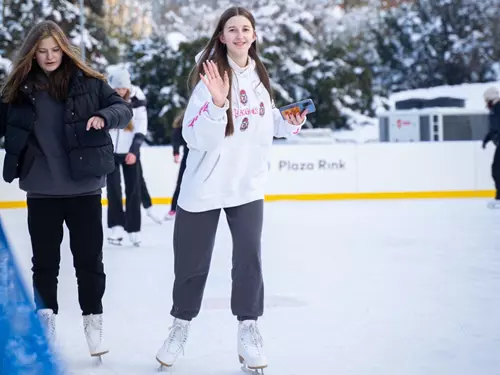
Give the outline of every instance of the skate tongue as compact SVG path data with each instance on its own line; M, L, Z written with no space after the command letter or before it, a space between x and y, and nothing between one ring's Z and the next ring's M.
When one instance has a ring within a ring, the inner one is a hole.
M257 325L256 324L256 321L252 320L245 320L240 323L248 327L253 326Z
M180 319L176 318L175 321L175 323L177 323L183 326L191 324L190 323L190 321Z

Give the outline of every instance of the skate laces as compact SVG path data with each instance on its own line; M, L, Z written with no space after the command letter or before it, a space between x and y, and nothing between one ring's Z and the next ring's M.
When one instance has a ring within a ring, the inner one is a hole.
M91 330L98 330L99 332L99 338L101 342L102 340L103 333L102 326L102 315L98 316L94 315L89 315L84 318L84 330L86 334L88 340L92 341L93 343L93 339L91 336Z
M39 316L41 322L46 332L49 337L53 337L55 334L55 318L54 314L50 313L40 313Z
M174 323L169 329L171 330L169 335L166 341L166 348L168 352L172 352L171 350L172 346L175 346L174 354L180 351L184 354L184 347L187 340L188 332L188 325L186 324Z
M55 334L55 318L54 316L51 316L47 317L47 324L49 327L49 333L50 337L53 337Z
M250 324L243 324L241 336L242 334L243 340L245 346L248 346L249 342L248 341L248 337L250 338L250 342L252 346L256 348L260 354L260 350L262 346L263 348L263 339L255 322Z

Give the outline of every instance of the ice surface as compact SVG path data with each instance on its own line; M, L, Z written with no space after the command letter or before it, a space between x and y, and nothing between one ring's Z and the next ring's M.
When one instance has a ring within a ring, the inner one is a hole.
M305 202L276 202L266 204L263 256L266 294L266 309L260 325L270 365L266 371L267 375L449 375L494 375L500 372L500 210L487 210L485 200L424 200ZM126 240L123 247L105 246L105 268L107 275L107 288L104 301L106 338L112 351L104 357L104 366L95 369L87 351L76 293L76 283L66 231L63 244L59 289L60 311L57 327L61 355L71 374L103 374L144 375L156 373L155 354L166 337L170 323L171 289L173 279L172 222L157 226L144 215L142 248L133 248ZM225 219L222 218L201 314L194 321L185 353L173 370L174 374L241 375L236 351L236 321L229 310L231 243ZM26 210L2 210L0 212L28 285L31 279L30 242L26 224ZM166 212L168 207L156 206L157 210Z

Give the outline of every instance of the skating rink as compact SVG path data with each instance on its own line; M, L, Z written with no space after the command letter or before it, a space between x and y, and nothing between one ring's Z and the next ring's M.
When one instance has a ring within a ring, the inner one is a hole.
M500 210L487 209L485 199L445 200L393 200L266 203L263 242L263 259L266 299L264 316L259 322L269 363L266 375L500 375ZM105 316L105 338L111 349L100 368L94 367L86 346L77 298L76 282L66 231L62 249L62 261L59 282L60 312L57 323L58 344L64 365L70 374L102 374L145 375L157 373L155 354L168 334L170 324L171 290L173 280L172 221L158 225L143 215L143 242L140 248L131 247L126 238L122 247L105 246L104 254L107 288L104 300ZM193 322L186 350L171 372L180 375L242 375L236 351L237 324L229 309L231 253L231 240L225 219L222 215L202 312ZM25 209L0 210L1 216L27 283L31 279L30 241L27 229ZM169 207L156 205L156 211L163 215Z

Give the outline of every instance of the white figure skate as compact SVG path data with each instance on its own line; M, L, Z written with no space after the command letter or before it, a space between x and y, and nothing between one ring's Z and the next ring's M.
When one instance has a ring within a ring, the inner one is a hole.
M138 247L140 246L141 242L140 237L140 233L138 232L131 232L133 233L129 233L129 238L133 246Z
M37 311L38 317L47 338L49 345L54 345L55 343L56 319L56 315L54 313L52 309L41 309Z
M103 342L103 314L92 314L83 316L84 333L86 337L90 355L97 358L98 362L102 362L102 356L110 351L106 347Z
M157 224L161 225L163 222L156 214L153 209L153 206L152 206L147 209L146 208L146 213L149 218Z
M239 360L242 365L242 370L262 375L264 374L264 370L267 366L267 360L263 352L263 340L257 326L256 321L252 320L247 320L242 322L239 322L237 340L237 344Z
M115 226L111 228L111 232L107 239L108 239L108 243L119 246L122 244L124 228L120 226Z
M170 332L168 337L158 352L156 356L157 361L160 363L160 371L165 367L171 367L176 361L181 352L184 354L184 350L188 337L191 322L179 319L174 319L173 325L170 328Z

